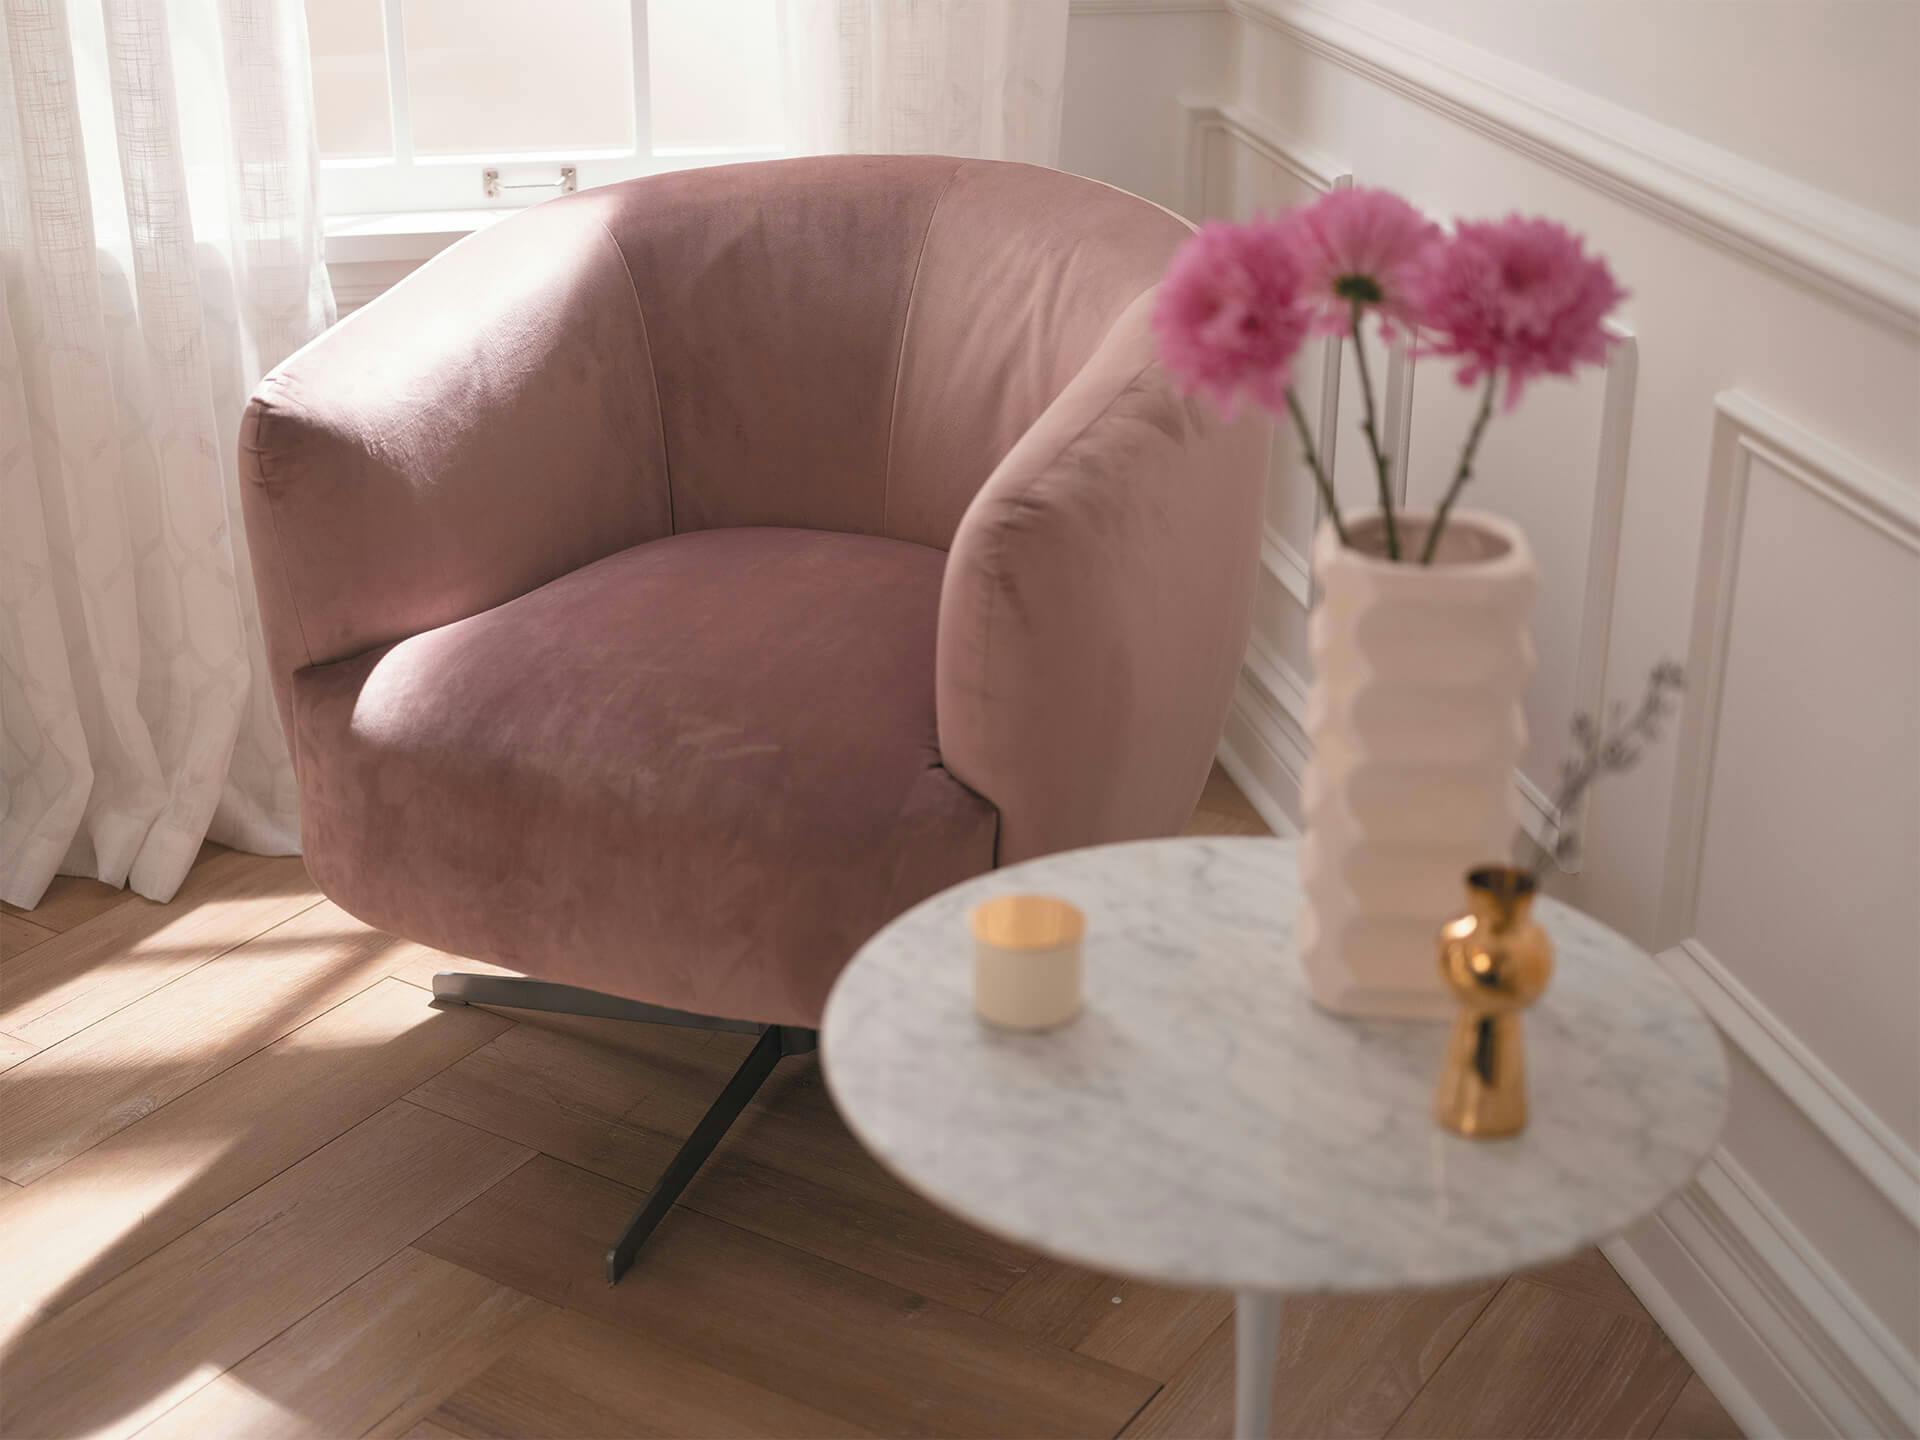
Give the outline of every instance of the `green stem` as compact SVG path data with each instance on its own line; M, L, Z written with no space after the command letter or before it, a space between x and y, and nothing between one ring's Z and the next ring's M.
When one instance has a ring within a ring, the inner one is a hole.
M1384 519L1384 535L1388 560L1399 561L1400 552L1389 478L1389 463L1381 445L1377 423L1375 395L1362 336L1361 324L1363 312L1363 304L1356 300L1351 307L1350 333L1354 344L1364 400L1363 428L1374 460L1377 479L1379 501Z
M1491 415L1498 376L1497 371L1489 370L1478 411L1463 449L1456 473L1437 510L1423 549L1421 564L1432 565L1440 537L1457 497L1471 477L1473 461Z
M1324 506L1341 545L1345 548L1350 543L1339 510L1336 496L1329 478L1317 453L1310 427L1293 387L1288 387L1286 393L1288 406L1306 458L1312 472Z

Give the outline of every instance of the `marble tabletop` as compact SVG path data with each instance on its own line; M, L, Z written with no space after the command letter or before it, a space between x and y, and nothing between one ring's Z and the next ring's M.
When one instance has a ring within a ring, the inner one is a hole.
M1192 837L1077 850L997 871L937 895L891 924L864 947L834 987L820 1031L826 1080L850 1127L889 1169L929 1198L987 1230L1066 1260L1171 1283L1296 1293L1442 1285L1547 1262L1624 1229L1690 1180L1721 1132L1727 1105L1728 1068L1715 1029L1673 980L1639 948L1573 908L1543 898L1535 909L1557 950L1554 982L1526 1018L1532 1123L1516 1139L1472 1142L1437 1129L1429 1113L1447 1028L1444 1023L1346 1020L1311 1003L1290 940L1300 899L1294 841ZM1020 1034L991 1029L972 1012L969 910L993 894L1058 893L1087 912L1084 1012L1052 1033Z

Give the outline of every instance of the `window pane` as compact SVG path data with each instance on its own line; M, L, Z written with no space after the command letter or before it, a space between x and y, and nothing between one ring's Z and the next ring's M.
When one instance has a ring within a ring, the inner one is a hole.
M321 154L328 158L387 157L394 149L388 96L382 0L308 0L307 13L318 141Z
M776 0L648 0L650 92L654 150L777 148L783 136L782 78Z
M632 32L628 0L404 0L406 66L415 152L428 155L631 149L633 142Z

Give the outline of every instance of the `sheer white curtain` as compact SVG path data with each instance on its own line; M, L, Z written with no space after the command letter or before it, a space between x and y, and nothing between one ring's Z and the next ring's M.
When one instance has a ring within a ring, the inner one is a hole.
M204 839L277 854L297 850L296 789L269 691L239 507L235 448L240 412L258 376L331 321L334 308L323 265L304 15L300 0L0 0L0 772L0 899L31 907L56 872L90 875L162 900L175 891Z
M790 146L797 153L937 153L1057 164L1066 48L1067 0L781 0Z

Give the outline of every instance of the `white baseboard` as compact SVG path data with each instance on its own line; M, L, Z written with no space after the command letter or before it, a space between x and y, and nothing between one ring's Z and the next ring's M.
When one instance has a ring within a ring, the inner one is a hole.
M1221 767L1233 781L1271 831L1277 836L1290 837L1299 834L1298 826L1280 802L1274 788L1258 766L1247 761L1231 736L1224 736L1216 754Z
M1218 756L1222 766L1276 836L1299 835L1301 823L1301 790L1308 753L1307 741L1297 717L1304 713L1305 690L1288 666L1269 655L1256 638L1249 650L1247 661L1236 684Z
M1881 1325L1732 1159L1721 1152L1711 1159L1697 1182L1655 1217L1601 1248L1748 1437L1911 1437L1920 1429L1920 1384Z
M1718 1154L1695 1184L1654 1222L1613 1245L1608 1256L1750 1435L1912 1436L1920 1432L1920 1364L1735 1159ZM1729 1045L1741 1052L1900 1214L1920 1228L1920 1158L1698 940L1688 940L1659 955L1660 961L1705 1009Z

